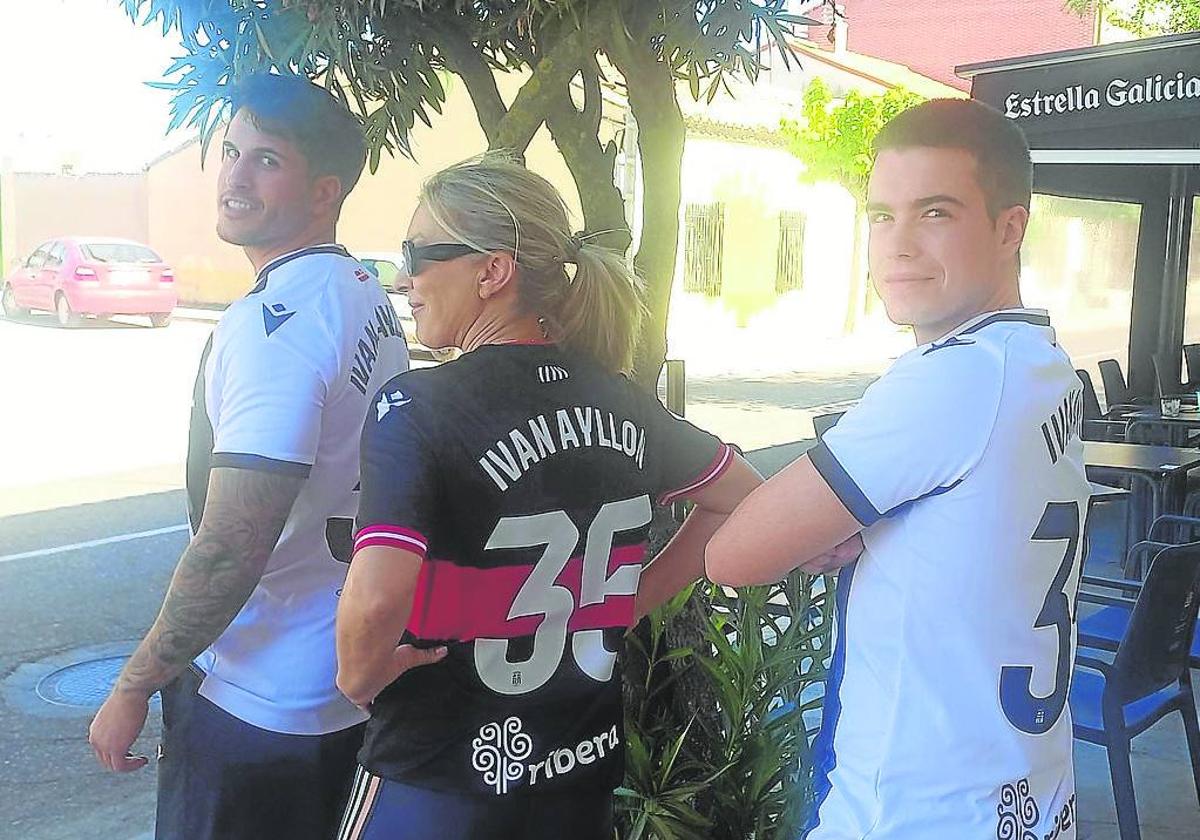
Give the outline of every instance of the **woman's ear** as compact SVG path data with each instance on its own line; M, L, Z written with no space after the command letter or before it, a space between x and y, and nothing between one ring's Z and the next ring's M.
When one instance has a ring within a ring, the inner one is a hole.
M516 272L516 262L512 254L501 251L487 254L483 263L478 281L478 289L480 298L485 300L500 294L514 283Z

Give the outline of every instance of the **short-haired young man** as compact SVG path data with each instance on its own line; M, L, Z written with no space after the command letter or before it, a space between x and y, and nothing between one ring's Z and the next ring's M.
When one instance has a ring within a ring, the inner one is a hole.
M814 840L962 840L969 837L1076 837L1071 722L1067 699L1075 641L1074 595L1080 574L1082 534L1088 496L1080 437L1081 385L1043 310L1023 309L1018 288L1019 252L1029 215L1032 164L1020 130L997 112L971 100L935 100L907 110L880 131L869 188L870 264L873 281L893 322L913 326L918 346L898 359L812 451L751 494L709 544L705 563L712 580L738 585L776 580L797 566L814 572L847 562L838 579L836 640L817 755L817 809L804 836Z
M222 142L217 231L222 240L242 247L258 274L252 290L228 308L205 349L196 384L190 435L187 483L193 537L180 560L159 614L91 725L90 741L101 763L116 772L139 769L148 759L128 753L144 724L150 695L163 690L164 731L159 764L157 840L324 840L334 834L348 791L366 715L337 691L334 628L337 599L345 579L351 521L356 514L360 431L379 385L408 367L408 350L390 302L377 281L334 240L342 203L361 175L367 153L360 124L333 95L299 76L260 75L235 87L234 114Z

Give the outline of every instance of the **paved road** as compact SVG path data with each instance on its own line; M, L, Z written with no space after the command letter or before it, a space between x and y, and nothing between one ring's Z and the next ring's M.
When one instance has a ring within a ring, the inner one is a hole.
M87 322L79 330L58 330L48 316L32 316L20 322L0 320L0 362L3 366L3 409L0 413L0 492L33 485L181 463L186 453L186 432L194 373L212 324L178 321L165 329L150 329L133 321Z
M179 490L0 518L0 702L0 837L33 840L128 840L142 836L153 827L154 770L118 777L101 770L85 744L91 709L53 705L40 697L36 686L55 668L77 662L127 653L155 616L174 564L186 542L186 533L178 528L183 519L183 492ZM153 535L52 553L26 554L31 552L150 531ZM152 753L160 729L156 707L139 747Z

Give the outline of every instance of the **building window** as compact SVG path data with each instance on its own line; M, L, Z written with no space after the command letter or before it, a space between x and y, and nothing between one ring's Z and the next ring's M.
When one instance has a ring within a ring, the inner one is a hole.
M724 215L723 205L719 203L705 204L688 204L685 211L684 276L684 291L702 294L709 297L719 297L721 292Z
M779 218L779 230L775 290L778 295L802 289L803 285L803 249L805 226L805 214L797 211L781 211Z

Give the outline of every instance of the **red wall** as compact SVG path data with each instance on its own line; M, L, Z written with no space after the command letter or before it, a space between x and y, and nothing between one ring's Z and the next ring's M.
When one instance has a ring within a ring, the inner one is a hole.
M1063 0L844 0L847 18L847 48L853 52L902 64L921 74L967 91L970 84L954 75L953 69L956 65L1036 53L1090 46L1096 42L1096 14L1080 16L1064 9ZM811 36L820 46L829 46L825 32L814 29Z

